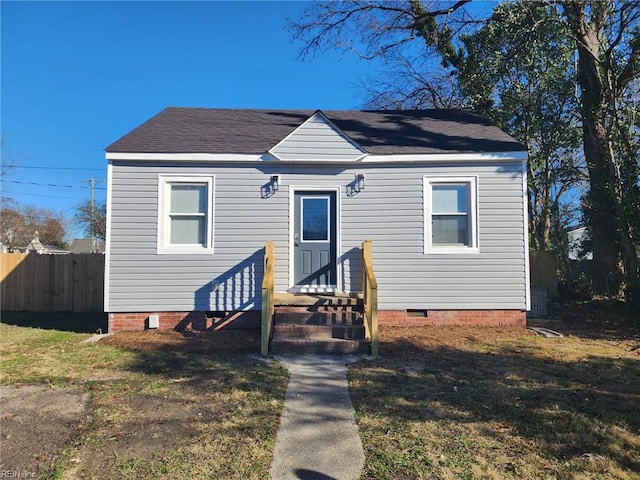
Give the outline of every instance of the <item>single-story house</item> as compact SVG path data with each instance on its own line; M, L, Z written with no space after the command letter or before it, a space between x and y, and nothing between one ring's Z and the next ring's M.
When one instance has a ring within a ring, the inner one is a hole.
M584 250L584 244L589 241L589 235L586 226L577 225L579 226L568 229L567 233L568 245L567 258L572 261L585 260L593 260L593 252Z
M39 233L36 231L33 238L29 243L24 250L26 253L35 252L39 254L50 254L63 255L71 253L70 251L55 245L43 245L40 241L39 237Z
M70 252L75 254L98 253L103 253L105 249L104 241L96 239L95 243L89 238L74 238L71 243L69 247Z
M107 147L108 173L105 309L109 314L109 331L146 328L151 315L161 328L175 328L201 312L236 312L236 317L260 319L264 247L267 240L275 244L275 292L353 294L362 292L361 244L372 240L373 264L378 286L379 324L433 324L524 325L530 304L527 217L526 149L510 136L473 113L459 110L381 111L340 111L167 108Z

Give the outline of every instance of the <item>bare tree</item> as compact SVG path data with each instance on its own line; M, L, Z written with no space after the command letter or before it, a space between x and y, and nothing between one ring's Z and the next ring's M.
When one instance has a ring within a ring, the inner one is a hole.
M85 234L90 235L92 231L96 238L104 241L106 236L106 203L99 203L92 206L90 201L88 200L77 207L75 215L75 221L85 229Z
M13 199L5 195L6 191L6 187L4 183L7 177L12 171L14 167L15 163L12 156L8 153L5 144L4 139L0 139L0 201L5 207L8 203L13 201Z
M26 246L32 237L33 233L27 225L23 216L16 210L12 208L3 207L0 211L0 240L5 247L11 252L17 252L18 248Z
M422 1L416 0L394 1L356 1L314 2L299 20L294 20L291 25L295 39L303 41L302 56L307 58L318 52L333 49L353 54L363 60L382 59L388 68L382 76L367 80L365 88L370 97L367 106L371 108L394 108L399 109L432 107L443 108L459 105L450 77L446 74L433 75L434 65L440 65L442 59L454 54L452 40L454 36L476 22L465 10L465 5L471 0L449 1Z
M63 214L54 211L33 206L28 206L23 208L11 208L5 207L0 210L0 240L11 251L26 247L38 231L40 241L44 244L66 247L65 239L67 231L67 223Z

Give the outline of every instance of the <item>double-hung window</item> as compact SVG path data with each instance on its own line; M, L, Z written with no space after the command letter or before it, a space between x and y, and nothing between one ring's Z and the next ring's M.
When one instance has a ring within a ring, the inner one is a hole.
M158 253L213 253L213 214L214 182L212 176L180 176L160 175L159 183Z
M477 179L473 177L425 177L424 186L425 214L425 253L478 253L477 226Z

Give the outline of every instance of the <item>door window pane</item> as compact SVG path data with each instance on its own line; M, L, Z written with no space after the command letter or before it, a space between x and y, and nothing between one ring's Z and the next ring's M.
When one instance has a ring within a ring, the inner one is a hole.
M329 241L329 199L325 198L302 198L302 237L303 241Z

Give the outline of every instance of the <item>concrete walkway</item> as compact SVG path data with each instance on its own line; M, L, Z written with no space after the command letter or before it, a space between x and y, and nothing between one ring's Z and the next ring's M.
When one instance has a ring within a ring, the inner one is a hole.
M357 479L361 474L364 464L364 453L357 429L354 412L349 393L346 373L347 369L346 364L354 362L356 357L346 356L338 357L312 356L286 357L277 358L290 371L290 380L287 388L282 419L277 433L274 457L270 472L272 480L344 480Z

